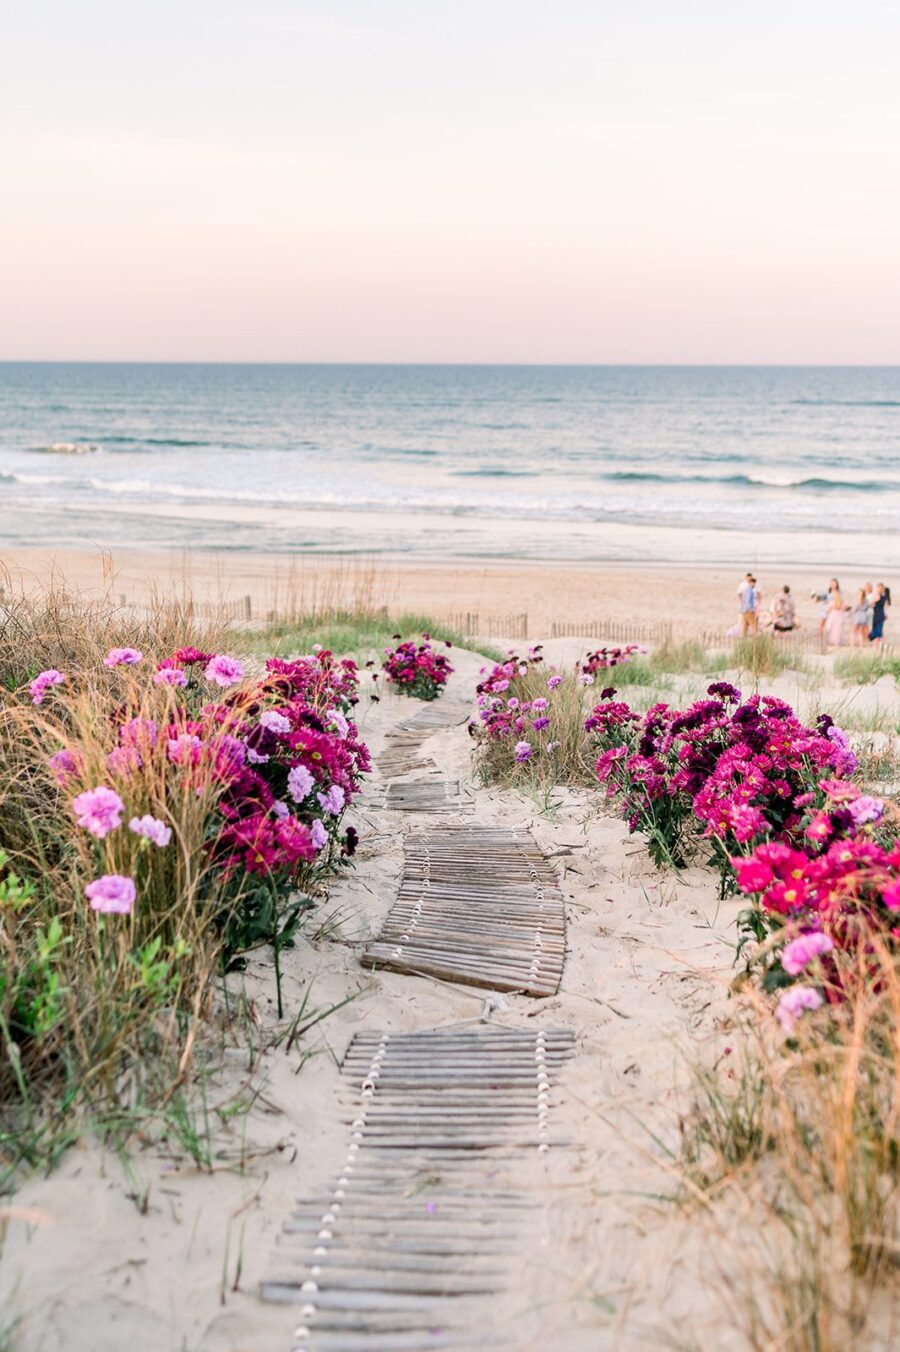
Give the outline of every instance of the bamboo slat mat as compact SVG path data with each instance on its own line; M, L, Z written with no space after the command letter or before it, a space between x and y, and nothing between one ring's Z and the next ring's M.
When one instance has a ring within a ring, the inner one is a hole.
M405 840L403 872L397 901L389 913L379 938L366 946L362 963L504 991L518 991L535 996L550 996L558 991L565 954L565 919L563 903L555 873L527 833L503 828L485 828L448 825L427 833L411 834Z
M394 1034L370 1032L354 1035L342 1066L348 1092L349 1149L335 1184L300 1201L283 1229L275 1277L263 1284L263 1298L299 1306L299 1321L292 1345L294 1352L410 1352L434 1348L479 1349L509 1344L491 1328L492 1297L509 1284L514 1256L522 1245L522 1215L535 1205L523 1184L523 1155L545 1153L557 1143L549 1127L559 1073L574 1051L574 1034L568 1029L525 1030L497 1025L477 1025L455 1030Z

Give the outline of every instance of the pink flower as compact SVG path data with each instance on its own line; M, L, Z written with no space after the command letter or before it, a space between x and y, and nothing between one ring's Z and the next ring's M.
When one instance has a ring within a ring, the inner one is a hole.
M134 833L152 842L162 849L169 844L172 834L172 829L163 822L149 814L139 818L134 816L129 822L129 829Z
M789 988L781 997L776 1008L775 1014L785 1033L791 1034L797 1021L805 1011L814 1011L822 1006L823 1000L818 991L808 986L796 985Z
M755 857L745 858L737 857L730 860L735 870L738 887L742 892L750 893L763 891L773 880L773 871L767 863Z
M224 688L232 685L242 680L244 675L244 668L238 660L222 655L215 655L207 664L204 671L206 679Z
M116 792L102 785L93 789L84 791L73 800L72 805L78 824L100 840L121 824L121 816L124 811L124 803Z
M198 760L201 743L199 736L193 734L183 733L176 738L168 738L167 743L167 755L170 762L177 764L187 763L196 764Z
M30 691L34 705L40 705L45 697L48 688L63 684L66 679L64 674L54 669L42 671L30 684Z
M533 755L533 747L525 740L517 742L515 749L515 759L518 764L522 764L528 761Z
M131 877L112 874L103 876L87 885L84 892L90 903L91 909L103 913L130 914L136 898L136 887Z
M800 936L786 945L781 955L782 966L787 973L793 976L798 975L812 959L832 951L834 946L830 936L820 932L812 932Z
M143 659L143 655L139 650L132 648L111 648L102 663L110 668L122 665L129 666L139 664Z
M262 727L274 733L285 733L290 732L292 726L290 720L278 711L271 710L265 712L260 715L259 722Z
M869 795L860 795L849 804L849 811L855 825L859 826L869 822L874 822L880 820L884 813L884 801Z
M159 669L155 674L153 679L156 684L172 687L183 687L187 685L188 681L187 675L182 669L175 667L165 667Z
M892 911L900 910L900 879L891 883L882 890L882 899L885 906Z
M562 682L563 678L561 675L555 674L548 679L547 686L550 690L555 690Z

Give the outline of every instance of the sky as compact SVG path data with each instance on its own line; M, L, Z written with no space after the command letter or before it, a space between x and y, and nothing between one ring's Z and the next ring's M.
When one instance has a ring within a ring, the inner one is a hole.
M0 359L641 363L900 363L900 5L869 0L512 0L32 0L0 3Z

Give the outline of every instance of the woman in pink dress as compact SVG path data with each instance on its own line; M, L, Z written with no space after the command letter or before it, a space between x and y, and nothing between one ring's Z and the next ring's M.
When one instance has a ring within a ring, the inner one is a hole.
M832 579L829 586L827 615L825 620L824 633L826 643L830 646L841 646L843 639L844 613L844 604L838 581L837 579Z

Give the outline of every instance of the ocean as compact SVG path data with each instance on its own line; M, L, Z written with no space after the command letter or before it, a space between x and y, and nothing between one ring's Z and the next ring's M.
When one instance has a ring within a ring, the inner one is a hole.
M368 366L0 363L0 543L4 547L136 546L216 550L401 552L434 557L744 560L752 553L824 563L900 563L900 368Z

